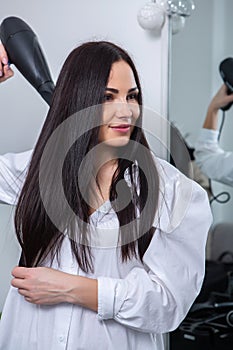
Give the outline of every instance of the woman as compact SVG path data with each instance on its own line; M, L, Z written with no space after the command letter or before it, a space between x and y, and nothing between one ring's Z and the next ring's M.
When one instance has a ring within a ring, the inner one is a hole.
M13 203L17 197L17 186L12 186L12 181L22 188L17 204L15 218L16 233L22 248L21 266L14 268L12 283L5 305L0 326L0 350L59 349L163 349L163 333L174 330L184 318L200 289L204 273L205 243L211 217L206 194L197 184L188 179L166 162L152 157L142 129L142 95L138 74L132 61L126 52L110 42L89 42L80 46L69 55L58 78L52 104L34 151L27 171L23 171L29 159L29 153L2 157L0 168L2 193L8 193L8 202Z

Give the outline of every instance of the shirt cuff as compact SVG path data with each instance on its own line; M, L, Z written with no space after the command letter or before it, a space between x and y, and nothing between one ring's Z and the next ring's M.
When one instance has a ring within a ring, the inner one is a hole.
M127 286L127 282L123 279L116 279L105 277L99 277L98 280L98 315L101 320L110 319L114 318L119 311L126 297L127 291L128 290Z
M214 130L210 129L202 128L199 135L198 140L200 142L217 142L218 138L219 132L218 130Z
M104 277L99 277L98 280L98 315L100 319L108 319L113 318L114 312L114 301L115 297L116 281L113 279L108 278Z

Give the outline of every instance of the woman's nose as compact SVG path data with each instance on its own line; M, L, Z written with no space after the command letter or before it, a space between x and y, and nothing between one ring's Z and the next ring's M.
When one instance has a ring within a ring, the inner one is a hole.
M132 117L133 111L132 113L132 108L131 108L129 103L125 102L117 102L115 108L116 106L115 115L119 118L127 118Z

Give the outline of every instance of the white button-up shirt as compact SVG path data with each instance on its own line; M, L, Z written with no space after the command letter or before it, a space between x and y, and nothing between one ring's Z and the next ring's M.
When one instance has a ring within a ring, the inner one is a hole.
M0 324L0 350L79 350L83 349L122 350L163 350L163 334L175 329L184 318L200 290L204 274L205 256L205 245L208 231L212 218L205 191L198 185L183 175L165 161L156 160L161 179L161 191L157 216L154 223L157 228L149 246L143 257L143 263L135 258L123 264L121 260L121 248L115 246L118 236L119 225L116 214L108 201L91 215L90 223L93 228L95 243L92 249L95 272L86 274L79 268L71 250L68 235L63 241L61 252L61 262L53 261L52 267L71 274L85 276L98 279L98 313L77 305L62 303L55 305L37 305L29 303L19 294L17 289L11 287L6 300ZM31 152L17 155L9 154L0 158L0 200L14 205L25 176L25 169Z

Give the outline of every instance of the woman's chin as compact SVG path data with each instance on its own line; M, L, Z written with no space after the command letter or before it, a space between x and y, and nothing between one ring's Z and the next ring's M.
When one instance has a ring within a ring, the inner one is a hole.
M112 139L108 140L105 140L104 142L106 146L113 147L118 148L116 147L121 147L126 146L129 142L129 138L127 137L121 137Z

